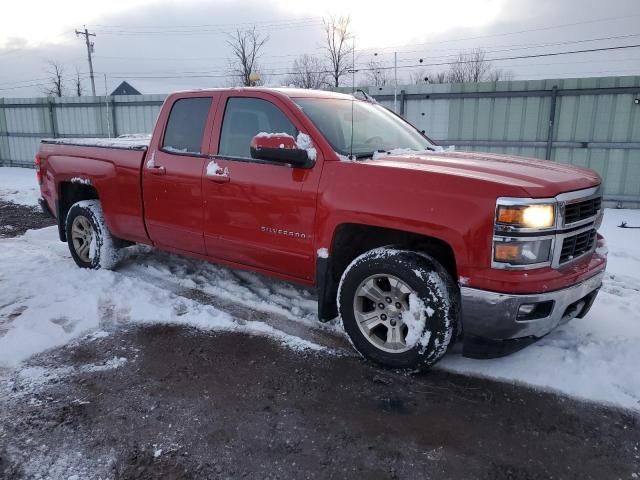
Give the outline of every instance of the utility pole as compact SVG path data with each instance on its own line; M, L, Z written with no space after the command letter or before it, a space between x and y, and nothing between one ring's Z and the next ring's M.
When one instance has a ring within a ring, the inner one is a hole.
M94 75L92 61L92 54L94 50L94 43L89 41L89 37L91 36L95 37L97 35L94 33L89 33L85 25L84 31L75 30L75 32L78 37L82 35L85 39L87 50L89 66L91 83L92 89L92 94L95 98L96 94Z
M398 113L397 112L397 89L398 85L397 68L397 52L394 52L394 112Z

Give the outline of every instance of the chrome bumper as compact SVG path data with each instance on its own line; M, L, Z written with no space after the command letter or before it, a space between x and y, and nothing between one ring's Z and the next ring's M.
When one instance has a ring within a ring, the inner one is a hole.
M559 325L577 317L582 317L588 312L602 283L604 270L583 282L564 289L540 294L520 295L497 293L466 287L461 287L462 313L462 327L464 336L475 337L492 340L505 340L520 339L528 337L539 338L547 334ZM552 301L553 306L549 314L541 318L526 320L517 319L520 305L538 303Z

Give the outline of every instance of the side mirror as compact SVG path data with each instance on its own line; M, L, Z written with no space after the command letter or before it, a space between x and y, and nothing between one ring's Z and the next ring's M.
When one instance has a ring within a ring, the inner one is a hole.
M278 133L272 134L264 133L260 133L251 140L250 148L251 158L276 162L291 165L298 168L309 168L313 166L313 162L309 157L307 150L299 148L295 140L292 136L285 133Z

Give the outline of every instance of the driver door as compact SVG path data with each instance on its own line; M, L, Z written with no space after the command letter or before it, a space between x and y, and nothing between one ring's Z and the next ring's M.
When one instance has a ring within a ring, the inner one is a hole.
M250 152L250 144L253 137L260 132L289 134L296 138L298 130L289 110L276 98L270 100L240 93L224 98L224 108L216 120L216 131L212 138L212 158L224 175L204 175L203 180L204 217L204 237L207 254L213 257L254 268L267 270L298 279L311 280L314 270L313 237L319 168L304 169L292 167L281 163L252 159Z

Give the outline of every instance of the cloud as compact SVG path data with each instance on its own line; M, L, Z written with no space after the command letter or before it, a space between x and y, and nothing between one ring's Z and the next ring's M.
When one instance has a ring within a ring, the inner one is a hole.
M27 47L28 42L26 38L22 37L8 37L5 42L4 49L11 50L19 49L23 49Z
M80 0L55 2L59 11L47 22L51 31L38 41L30 41L17 34L5 39L0 52L0 96L40 96L48 60L59 61L70 75L78 68L84 75L88 70L84 40L75 36L74 29L86 21L90 30L96 33L94 65L99 93L110 91L124 79L144 93L164 93L172 90L225 85L229 54L226 32L255 23L260 31L269 36L260 64L275 84L284 77L276 74L287 72L296 56L303 53L322 54L322 35L321 16L331 11L351 14L356 32L356 47L361 51L358 61L364 64L373 57L387 65L393 65L393 51L399 51L400 78L407 78L412 70L406 67L423 59L425 65L444 63L461 50L484 47L489 58L566 49L639 42L640 37L606 41L573 43L569 41L637 33L640 11L635 0L613 0L606 3L580 0L488 0L433 2L398 0L391 6L379 7L368 2L333 0L323 3L286 0L185 1L141 0L103 2L97 10L84 1L80 10L69 13L69 4ZM496 66L512 71L517 78L531 78L638 73L640 49L597 54L497 62ZM34 0L12 3L27 6L3 15L0 32L34 31ZM447 68L435 65L424 69L429 72ZM576 25L552 29L546 27L571 23ZM85 92L90 83L85 77ZM580 23L597 19L596 23Z

